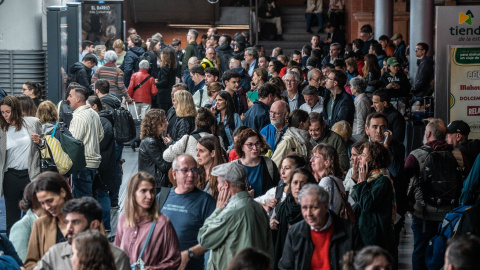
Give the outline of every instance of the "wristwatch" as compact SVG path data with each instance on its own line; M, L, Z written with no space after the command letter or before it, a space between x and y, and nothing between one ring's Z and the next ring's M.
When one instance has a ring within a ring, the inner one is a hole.
M187 250L188 254L188 257L191 259L195 257L195 256L194 252L189 249Z

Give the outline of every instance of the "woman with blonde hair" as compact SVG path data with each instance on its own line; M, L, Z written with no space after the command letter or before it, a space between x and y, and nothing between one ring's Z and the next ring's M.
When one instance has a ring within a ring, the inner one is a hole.
M121 66L124 60L126 53L125 49L125 45L121 39L116 39L113 44L113 48L117 56L117 61L116 59L115 63L117 67Z
M132 264L142 261L147 269L151 268L160 269L178 269L181 261L180 247L174 227L166 216L160 212L155 193L155 187L156 183L153 176L144 172L138 172L131 177L128 183L125 205L125 211L119 219L114 244L125 251L130 259L130 263ZM140 254L143 247L145 247L143 254Z
M321 143L314 147L312 156L310 160L313 173L319 185L325 189L329 193L331 198L329 208L337 214L339 214L342 206L342 194L345 194L345 190L342 179L343 179L343 171L340 165L339 157L335 148L330 145Z
M185 135L189 135L195 128L195 120L196 112L194 103L192 95L187 90L181 90L174 93L174 98L172 101L177 115L177 119L175 125L173 129L173 134L169 134L173 141L177 141Z
M156 98L156 102L161 110L168 111L172 105L171 94L172 88L176 81L176 72L177 66L175 54L173 49L167 47L161 51L160 57L161 57L160 65L160 69L158 75L158 81L157 79L156 84L158 91Z

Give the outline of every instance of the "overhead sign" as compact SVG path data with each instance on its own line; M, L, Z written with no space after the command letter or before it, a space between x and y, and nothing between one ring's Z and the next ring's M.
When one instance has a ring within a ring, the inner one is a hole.
M123 2L107 1L83 1L82 6L82 40L90 40L96 45L102 44L106 46L107 50L111 50L115 39L122 39L123 27L122 19L123 21L122 6Z

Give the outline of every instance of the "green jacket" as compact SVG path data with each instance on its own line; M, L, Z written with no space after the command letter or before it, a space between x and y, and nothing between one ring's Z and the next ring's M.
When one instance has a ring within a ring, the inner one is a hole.
M182 73L183 75L184 70L188 68L188 61L191 57L195 56L195 46L197 46L197 44L195 41L190 43L186 46L185 51L183 58L182 65ZM201 59L197 59L200 60L201 62Z
M203 248L211 250L210 258L208 262L207 269L226 269L229 263L237 252L248 247L256 247L268 253L273 260L273 245L268 216L263 208L250 197L245 190L234 195L229 201L226 207L222 210L218 208L205 220L203 227L199 229L198 242Z
M372 245L377 245L389 251L396 247L394 243L392 220L392 200L394 195L390 178L383 176L369 183L364 181L354 186L354 199L361 209L361 213L358 222L358 226L365 246Z
M318 140L314 140L312 137L310 141L313 147L314 147L318 144L323 143L333 146L337 151L339 158L340 164L343 170L346 171L350 168L350 164L346 145L342 137L336 133L332 131L327 127L325 127L323 136Z

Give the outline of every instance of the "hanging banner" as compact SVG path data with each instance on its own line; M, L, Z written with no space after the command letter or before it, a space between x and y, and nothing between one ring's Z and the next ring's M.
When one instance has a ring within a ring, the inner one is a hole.
M468 139L480 139L480 47L471 47L467 48L451 47L450 50L451 55L450 60L450 122L457 120L464 120L470 127L471 131Z

